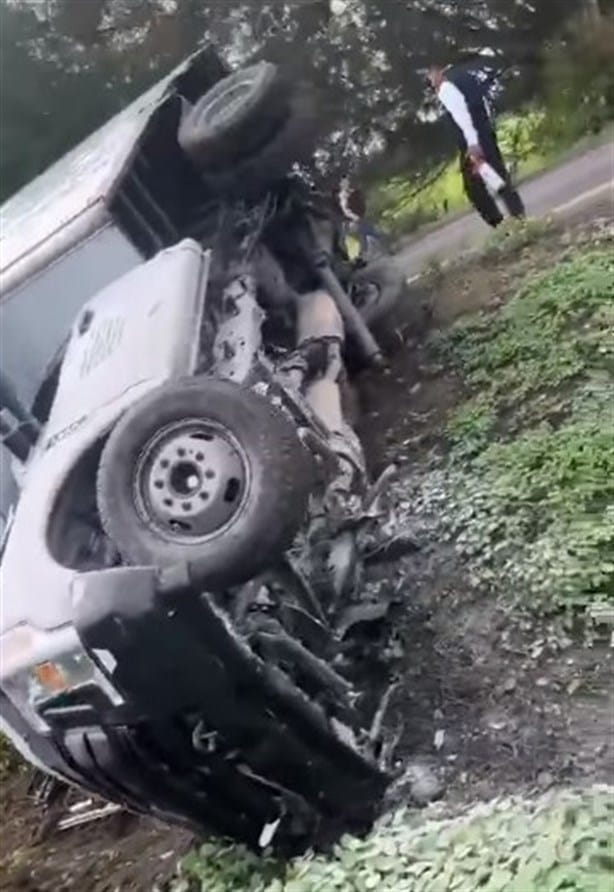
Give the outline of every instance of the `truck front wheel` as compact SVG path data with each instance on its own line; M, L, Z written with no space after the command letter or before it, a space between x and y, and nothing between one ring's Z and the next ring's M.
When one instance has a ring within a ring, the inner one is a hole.
M128 563L163 567L187 561L192 575L204 588L223 588L243 582L279 559L303 522L313 481L312 458L299 439L294 424L262 397L231 382L208 378L166 385L147 396L121 418L105 445L100 462L97 485L98 504L104 528Z

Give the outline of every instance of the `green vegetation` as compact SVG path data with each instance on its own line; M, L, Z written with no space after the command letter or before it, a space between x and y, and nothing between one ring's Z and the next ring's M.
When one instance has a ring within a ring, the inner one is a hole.
M392 232L399 233L411 231L421 224L434 220L446 213L461 210L467 206L457 157L443 167L434 179L429 172L416 178L395 177L374 190L371 199L373 211L380 216L382 224ZM562 149L569 147L569 143L544 149L541 140L546 114L541 108L531 108L522 113L503 116L498 123L497 129L501 148L517 176L527 176L540 170L556 160Z
M459 324L434 343L437 355L461 374L472 395L449 419L447 433L451 448L447 470L446 521L451 534L482 580L503 579L518 597L530 598L532 604L548 609L571 605L577 607L614 597L614 257L612 250L592 250L575 256L525 285L505 307Z
M514 176L521 179L537 173L554 164L580 141L609 127L614 117L614 16L602 16L598 22L588 22L582 18L573 18L564 27L558 38L549 44L542 61L539 78L541 86L529 104L515 112L503 115L497 122L497 132L502 151ZM378 185L372 190L371 201L374 215L380 216L381 224L395 234L407 233L450 212L458 211L467 207L457 157L439 169L414 176L403 174Z
M554 224L550 218L530 218L523 220L508 218L498 227L489 234L482 249L482 256L498 260L515 255L523 249L537 242L554 230Z
M433 221L449 212L464 208L467 204L460 175L458 160L454 159L441 169L434 180L429 174L414 177L401 175L394 177L372 190L369 202L372 214L379 217L381 225L393 234L410 233L422 225Z
M470 475L464 473L455 478L452 505L457 514L452 524L459 548L479 569L483 580L497 579L502 571L507 585L513 587L518 596L531 597L533 606L557 607L568 603L577 608L614 596L614 463L613 428L602 430L597 418L592 424L569 423L556 430L547 427L529 432L508 443L490 444L475 461Z
M470 387L484 389L507 410L539 391L543 393L558 389L565 380L611 369L612 353L612 325L614 321L614 256L610 250L597 250L583 253L563 262L551 272L540 276L521 288L517 295L497 313L484 313L455 327L441 339L437 349L463 373Z
M576 146L578 151L585 145L590 148L591 142L585 138L591 131L586 119L571 115L566 116L554 106L548 113L541 107L529 108L524 112L502 116L497 126L498 138L505 158L516 180L528 178L554 165ZM458 158L455 157L434 174L427 172L416 177L396 176L373 189L369 200L373 214L379 217L382 226L397 235L410 233L422 225L435 221L446 214L461 211L469 207L463 188ZM598 131L605 127L604 136L611 133L609 123L614 112L609 112L602 122L598 116L593 118L593 128Z
M614 883L614 842L612 834L614 799L610 790L601 788L575 793L558 793L533 802L510 800L474 807L472 811L452 819L439 820L404 811L392 816L363 841L346 836L334 850L332 857L307 856L286 865L259 859L237 846L206 845L186 859L172 892L304 892L446 892L559 892L608 892Z
M552 44L545 56L543 66L544 100L549 111L543 132L545 141L551 145L572 143L587 133L596 133L614 119L614 16L610 14L590 22L580 19L572 18L565 26L559 40Z

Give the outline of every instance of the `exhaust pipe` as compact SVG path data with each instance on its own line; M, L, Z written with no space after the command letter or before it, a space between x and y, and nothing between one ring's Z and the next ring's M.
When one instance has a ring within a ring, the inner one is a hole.
M322 286L333 298L350 334L354 339L363 357L368 363L379 367L384 365L384 357L381 349L369 328L338 279L332 267L330 253L321 230L312 216L308 213L306 234L308 241L305 252L318 276Z
M372 365L379 367L384 364L384 357L381 349L370 330L349 296L340 283L331 266L327 257L322 256L316 260L316 265L322 285L328 292L334 300L348 328L349 333L353 336L365 360Z

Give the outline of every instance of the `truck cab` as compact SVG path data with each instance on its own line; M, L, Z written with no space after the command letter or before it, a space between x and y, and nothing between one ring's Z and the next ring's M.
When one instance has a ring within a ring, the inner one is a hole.
M93 295L163 249L199 232L199 214L211 199L203 180L176 141L183 102L194 102L229 72L214 50L207 47L194 55L7 201L0 209L0 338L3 376L9 381L19 401L43 424L50 406L49 392L67 334L80 309ZM5 538L18 492L19 470L4 444L0 449L0 535Z

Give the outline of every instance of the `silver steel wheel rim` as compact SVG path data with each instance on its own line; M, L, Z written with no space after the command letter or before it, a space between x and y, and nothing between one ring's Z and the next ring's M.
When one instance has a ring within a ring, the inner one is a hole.
M160 430L144 446L134 472L134 494L138 512L144 521L167 538L186 544L196 544L211 538L232 524L244 506L249 486L249 464L243 448L227 429L213 422L194 419L173 423Z

